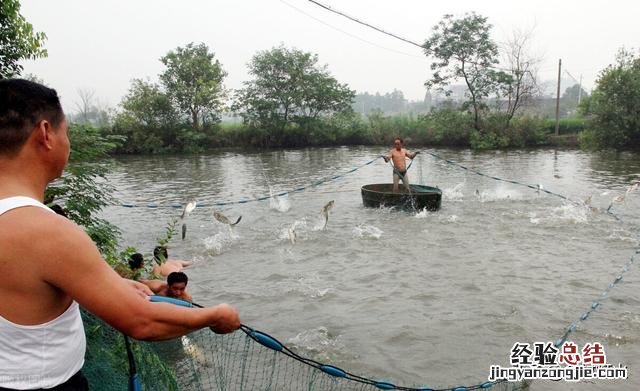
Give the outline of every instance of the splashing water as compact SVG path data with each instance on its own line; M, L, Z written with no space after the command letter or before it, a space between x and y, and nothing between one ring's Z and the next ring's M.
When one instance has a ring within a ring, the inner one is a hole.
M310 330L306 330L289 339L288 342L291 347L313 357L318 360L333 360L337 358L343 358L347 351L341 340L340 335L333 335L325 326L320 326Z
M355 227L352 232L355 238L374 239L379 239L384 232L380 229L374 226L362 224Z
M212 236L208 237L204 239L204 243L206 250L214 255L220 255L234 243L234 242L241 237L231 229L227 230L223 230L219 232Z
M446 200L451 201L461 201L464 197L462 190L464 188L465 184L466 183L462 182L457 184L454 187L450 188L444 188L443 191L443 195Z
M291 206L288 195L280 196L273 196L273 194L269 200L269 208L277 211L280 212L284 213L290 210Z
M503 186L499 186L494 189L488 190L483 190L479 192L479 196L480 202L490 202L504 200L521 200L524 198L523 194L518 191L514 189Z
M575 224L586 224L589 220L591 213L589 209L585 207L567 203L566 203L558 207L554 207L548 210L548 213L542 216L535 212L529 212L530 223L537 225L541 223L550 224L568 222Z

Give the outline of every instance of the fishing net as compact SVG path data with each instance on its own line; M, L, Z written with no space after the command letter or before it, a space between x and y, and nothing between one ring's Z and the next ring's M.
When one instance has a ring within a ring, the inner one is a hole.
M226 335L217 335L207 328L173 340L158 342L147 342L131 341L131 348L138 374L144 390L322 390L350 390L410 389L351 375L335 367L324 365L296 355L267 335L247 329ZM87 351L84 372L93 390L127 390L130 374L124 336L120 333L92 315L82 312L87 338ZM523 384L503 382L491 385L490 390L517 390L525 388ZM461 390L481 389L480 385L459 389ZM415 385L416 389L426 390L431 388Z

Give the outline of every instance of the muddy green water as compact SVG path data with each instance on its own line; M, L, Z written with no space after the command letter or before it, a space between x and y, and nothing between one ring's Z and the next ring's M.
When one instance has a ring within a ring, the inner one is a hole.
M363 208L359 188L364 184L391 181L391 169L381 160L340 180L280 199L219 208L232 219L243 217L233 231L212 219L212 208L197 208L189 218L187 239L174 238L170 244L170 257L193 259L189 287L196 301L205 304L228 302L239 308L244 323L269 333L308 356L370 377L391 379L398 384L426 384L442 387L486 381L491 364L508 365L510 347L516 342L555 341L566 326L577 319L616 276L638 245L640 191L613 208L626 220L622 225L609 217L532 190L483 178L420 154L409 173L411 182L437 186L444 191L442 209L435 213ZM116 196L123 203L168 205L195 197L200 204L243 199L296 188L369 161L384 149L363 147L236 153L224 152L198 156L118 157L115 168L108 178L117 189ZM490 174L536 184L579 200L592 196L592 205L603 209L632 183L640 180L640 155L627 153L608 154L545 150L477 153L455 150L430 150ZM596 341L604 345L609 363L628 365L630 377L626 382L602 381L576 384L535 382L531 389L640 389L637 369L640 365L640 272L636 265L598 310L570 339L581 345ZM104 215L123 230L123 243L149 253L169 220L180 215L179 209L108 207ZM326 231L319 210L330 200L336 201ZM289 242L289 227L297 232L296 244Z

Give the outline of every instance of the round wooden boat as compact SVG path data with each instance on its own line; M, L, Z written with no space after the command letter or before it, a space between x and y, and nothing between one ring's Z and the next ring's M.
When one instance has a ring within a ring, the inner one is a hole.
M441 206L442 192L439 188L421 185L410 184L410 193L401 183L397 192L393 193L393 184L389 183L383 184L369 184L362 187L361 192L363 203L365 207L378 207L382 206L418 209L426 209L432 211L438 210Z

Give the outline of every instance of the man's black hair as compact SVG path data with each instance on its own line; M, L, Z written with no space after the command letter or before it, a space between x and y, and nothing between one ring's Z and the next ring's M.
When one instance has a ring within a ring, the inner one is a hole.
M168 275L167 280L167 284L170 286L174 284L175 283L183 283L187 284L188 282L188 278L186 274L182 272L173 272Z
M168 258L168 252L166 247L164 246L156 246L153 251L154 260L158 263L162 263L166 261Z
M402 143L400 144L404 144L404 140L400 137L395 137L394 140L395 143L395 140L398 140Z
M61 206L57 204L53 204L50 208L52 210L57 214L62 216L64 217L68 217L66 212Z
M135 253L130 256L129 265L130 269L134 270L142 268L144 263L144 259L142 254L138 253Z
M25 143L31 134L34 126L41 120L46 120L57 127L63 119L64 115L57 92L52 89L37 83L21 79L6 79L0 81L0 155L5 155L17 153Z

